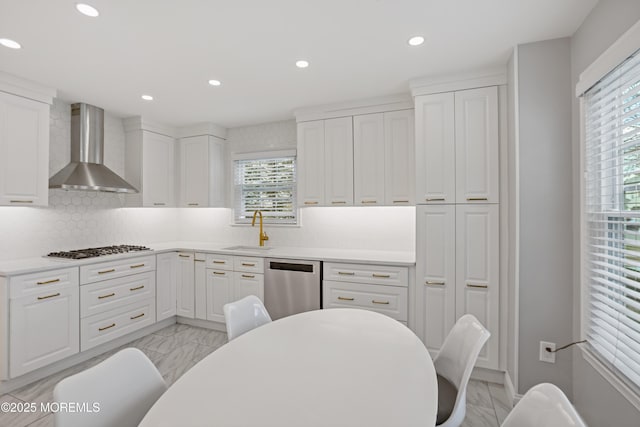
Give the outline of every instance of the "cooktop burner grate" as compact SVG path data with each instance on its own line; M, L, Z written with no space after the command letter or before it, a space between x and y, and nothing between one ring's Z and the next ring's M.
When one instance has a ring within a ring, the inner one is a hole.
M150 251L151 249L145 246L131 245L115 245L111 246L73 250L69 251L51 252L46 256L51 257L70 259L80 259L97 257L116 254L144 251Z

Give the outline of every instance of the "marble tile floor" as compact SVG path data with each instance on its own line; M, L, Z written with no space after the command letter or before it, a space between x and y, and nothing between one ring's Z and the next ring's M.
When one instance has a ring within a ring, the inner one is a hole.
M155 365L163 376L168 385L172 384L183 374L203 358L227 342L226 333L180 324L174 324L123 346L4 395L0 396L0 403L35 403L39 410L40 402L52 402L53 387L64 378L82 371L102 361L122 348L135 347L143 351ZM468 386L467 403L467 415L462 427L498 427L510 410L503 386L487 382L472 380ZM8 413L0 412L0 427L53 427L53 414L37 411L32 413Z

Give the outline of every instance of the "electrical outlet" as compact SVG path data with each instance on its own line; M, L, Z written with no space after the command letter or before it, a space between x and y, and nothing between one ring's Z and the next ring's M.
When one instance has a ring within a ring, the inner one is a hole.
M543 362L550 363L555 363L556 359L556 353L554 352L547 351L547 347L552 351L556 349L556 344L550 342L540 341L539 356L539 360Z

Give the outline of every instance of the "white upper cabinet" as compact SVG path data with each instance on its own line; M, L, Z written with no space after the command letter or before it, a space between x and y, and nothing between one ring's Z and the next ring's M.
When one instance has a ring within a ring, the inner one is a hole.
M330 206L338 206L353 205L353 132L352 117L344 117L324 121L324 181L325 203Z
M429 203L454 203L456 199L455 194L455 144L454 121L454 93L440 93L439 94L416 96L415 101L415 110L416 124L415 128L416 196L416 203L420 204Z
M43 102L36 101L6 93L0 91L0 205L21 206L46 206L48 202L49 138L49 105Z
M394 206L401 205L415 205L414 199L415 189L414 190L415 178L414 110L402 110L393 112L384 113L385 149L385 204Z
M496 86L455 92L455 138L456 160L456 203L499 203L498 187L499 153L498 91Z
M321 120L319 121L304 122L297 125L297 168L298 190L298 198L300 206L321 206L325 204L325 159L325 122Z
M223 207L225 203L225 165L224 140L210 135L197 136L181 138L179 142L180 148L180 206L187 207Z
M168 207L175 206L175 138L146 130L130 128L126 133L125 179L140 192L136 194L127 195L127 205L137 207Z
M385 201L385 150L384 113L357 115L353 117L354 133L354 182L355 204L368 206L383 205Z

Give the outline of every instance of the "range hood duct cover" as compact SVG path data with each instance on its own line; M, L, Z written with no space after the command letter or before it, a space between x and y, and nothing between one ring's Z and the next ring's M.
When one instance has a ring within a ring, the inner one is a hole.
M71 162L61 170L49 179L49 188L57 188L67 190L81 190L124 193L138 193L137 189L132 186L103 164L104 148L104 110L88 104L78 103L71 105Z

